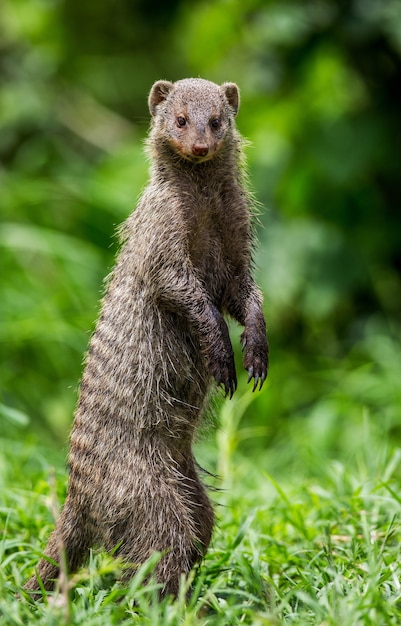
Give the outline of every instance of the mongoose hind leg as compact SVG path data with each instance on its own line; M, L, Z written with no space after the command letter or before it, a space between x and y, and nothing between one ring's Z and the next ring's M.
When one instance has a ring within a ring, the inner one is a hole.
M35 600L39 599L42 595L41 591L42 587L47 591L53 590L60 571L60 563L62 559L62 551L64 551L65 558L68 572L74 572L81 566L88 554L92 541L91 537L82 514L70 505L70 500L68 498L57 522L56 528L50 536L45 552L46 558L42 558L39 563L35 573L27 582L24 586L25 591L38 593L30 593L31 597Z
M193 479L177 473L174 477L163 477L156 481L141 495L137 495L130 513L110 530L105 541L107 550L113 550L115 555L121 557L126 564L123 580L128 581L140 565L146 561L154 552L160 552L162 556L155 569L154 574L156 581L162 585L159 595L163 597L170 594L178 596L181 575L187 576L195 564L201 560L210 542L213 525L213 511L205 491L196 474Z
M203 556L207 549L210 543L212 535L214 523L214 511L206 490L199 477L195 465L195 461L192 456L186 463L182 471L186 478L181 483L180 487L189 507L195 528L195 532L198 549L198 555Z

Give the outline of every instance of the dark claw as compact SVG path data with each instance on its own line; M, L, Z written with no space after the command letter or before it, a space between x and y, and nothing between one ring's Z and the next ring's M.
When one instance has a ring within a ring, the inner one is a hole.
M234 393L237 387L237 381L235 380L230 380L232 381L227 381L225 384L225 397L229 396L230 399L232 399Z
M253 376L253 368L251 365L248 369L248 376L247 383L249 383Z
M259 379L259 375L257 373L254 378L253 392L257 389L257 387Z
M248 378L247 383L251 382L251 379L254 378L253 387L252 391L261 390L264 383L267 377L267 373L266 369L263 368L261 373L258 372L260 371L255 372L255 370L254 366L250 366L248 369Z
M244 338L241 343L242 351L244 351L246 347L247 343L247 339L245 338Z
M225 391L225 397L227 397L229 395L230 391L230 386L228 381L225 381L224 385Z

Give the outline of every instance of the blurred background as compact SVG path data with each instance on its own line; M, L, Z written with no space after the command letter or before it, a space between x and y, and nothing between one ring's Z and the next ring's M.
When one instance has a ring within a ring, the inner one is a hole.
M143 145L149 122L146 97L154 80L200 76L217 82L234 81L240 85L242 98L237 127L253 143L247 150L251 186L261 204L255 275L264 292L271 348L271 369L267 389L238 405L236 445L245 452L268 449L282 467L305 467L312 449L323 457L353 456L368 423L371 431L391 445L401 445L401 163L401 6L399 0L308 1L228 0L159 0L153 3L143 0L3 0L0 6L0 366L0 434L10 439L44 442L64 450L73 414L83 357L97 314L103 279L111 269L116 251L115 229L130 213L148 177ZM238 398L244 397L246 383L237 349L237 366L241 376ZM232 324L232 335L238 349L240 331Z

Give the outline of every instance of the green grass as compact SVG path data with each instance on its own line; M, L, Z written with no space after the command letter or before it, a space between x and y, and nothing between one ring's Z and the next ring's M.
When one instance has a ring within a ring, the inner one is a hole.
M87 566L68 581L73 589L68 602L52 599L51 595L35 605L15 597L37 562L53 524L54 502L63 500L66 480L62 454L27 443L17 444L15 440L0 440L1 533L0 538L0 623L6 625L29 624L81 624L86 626L110 624L189 625L218 625L239 624L272 625L288 624L332 626L391 625L401 623L401 590L400 539L401 491L399 485L401 450L390 448L380 434L378 423L365 416L354 427L354 443L342 459L321 457L313 439L313 421L296 422L286 443L287 455L282 455L280 446L246 457L242 440L256 435L241 427L241 417L251 397L246 394L222 406L220 427L215 436L212 431L198 446L200 462L221 472L218 479L212 479L218 520L212 544L201 567L192 577L193 595L188 604L185 600L186 585L177 601L156 602L156 585L142 583L153 563L140 570L127 589L117 583L120 565L103 553L93 553Z

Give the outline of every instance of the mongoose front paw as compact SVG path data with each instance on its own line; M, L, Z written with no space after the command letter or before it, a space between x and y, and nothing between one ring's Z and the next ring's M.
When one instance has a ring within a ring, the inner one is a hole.
M258 386L260 391L267 376L269 363L268 354L269 350L267 341L264 335L256 341L248 335L245 330L241 337L241 341L242 349L245 350L244 365L245 368L248 372L248 383L254 378L253 392Z
M225 392L225 397L229 396L231 399L237 387L237 379L235 367L233 353L226 359L222 359L217 362L211 366L211 370L214 377L218 386L224 386Z

